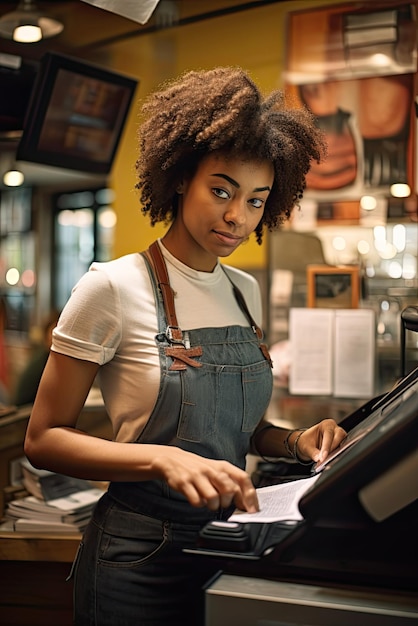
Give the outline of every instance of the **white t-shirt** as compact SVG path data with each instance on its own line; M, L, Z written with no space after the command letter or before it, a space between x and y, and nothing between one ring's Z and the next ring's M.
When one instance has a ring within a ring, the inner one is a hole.
M62 313L58 325L53 334L52 350L72 357L97 363L102 366L99 372L99 381L107 412L112 422L115 440L126 442L135 441L146 423L156 402L160 380L160 366L155 340L158 328L154 294L142 254L136 253L105 263L93 263L89 271L80 279ZM213 272L199 272L180 262L159 242L167 266L170 283L175 293L175 304L178 322L182 330L235 325L248 326L249 322L236 301L231 284L218 262ZM259 285L253 277L240 270L225 265L229 276L243 294L250 312L257 324L261 326L262 311Z

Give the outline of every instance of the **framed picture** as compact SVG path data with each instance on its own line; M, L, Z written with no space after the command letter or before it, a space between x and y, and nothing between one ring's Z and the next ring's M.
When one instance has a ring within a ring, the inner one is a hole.
M417 65L416 2L374 0L374 2L346 3L335 6L310 8L289 12L287 30L285 88L295 99L312 111L325 136L328 152L326 161L320 164L313 162L306 178L306 196L324 205L325 217L318 211L318 220L345 223L348 205L351 201L350 220L359 220L359 199L366 194L391 197L390 186L398 181L416 189L416 157L414 153L416 120L415 102ZM401 210L404 219L411 217L409 201ZM383 60L380 65L375 64L378 58Z
M327 265L307 265L307 306L311 308L336 308L341 309L358 308L359 300L359 267L348 265L333 266Z

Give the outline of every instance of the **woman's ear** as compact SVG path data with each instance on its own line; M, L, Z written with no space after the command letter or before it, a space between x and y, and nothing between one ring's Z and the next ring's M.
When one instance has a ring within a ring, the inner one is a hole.
M184 184L185 183L181 182L176 186L176 191L179 195L183 194L184 190Z

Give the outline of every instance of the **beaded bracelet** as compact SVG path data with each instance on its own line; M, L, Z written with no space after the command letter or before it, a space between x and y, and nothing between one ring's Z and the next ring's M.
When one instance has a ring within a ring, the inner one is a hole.
M300 459L297 448L299 440L301 436L307 429L307 428L298 429L294 429L289 432L284 441L284 446L288 455L302 465L311 465L313 461L312 460L306 461ZM293 445L292 449L289 442L291 435L295 433L295 431L299 433L295 439Z
M289 457L294 458L295 458L294 455L293 451L290 447L289 442L289 440L292 434L293 434L301 429L294 429L289 431L284 441L284 446L287 453Z
M303 433L303 432L308 429L304 428L306 429L302 429L295 439L293 446L293 454L295 459L299 464L304 465L310 465L314 462L312 460L306 461L303 460L299 457L298 452L298 447L297 449L299 439Z

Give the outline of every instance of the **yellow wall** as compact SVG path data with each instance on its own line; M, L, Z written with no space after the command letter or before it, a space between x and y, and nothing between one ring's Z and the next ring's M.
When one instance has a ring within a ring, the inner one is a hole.
M286 18L287 12L339 3L343 0L297 0L259 7L230 15L137 37L116 44L106 49L107 63L116 69L138 79L137 101L133 106L122 139L110 181L116 193L115 209L118 217L114 250L114 257L147 247L154 239L166 230L162 225L151 228L146 217L141 214L139 202L135 189L135 162L137 155L136 133L140 119L139 107L143 98L163 81L190 69L207 69L220 65L238 65L245 68L265 93L282 86L282 72L284 64ZM239 248L226 262L244 268L263 269L266 265L266 242L260 248L252 237L248 243Z

